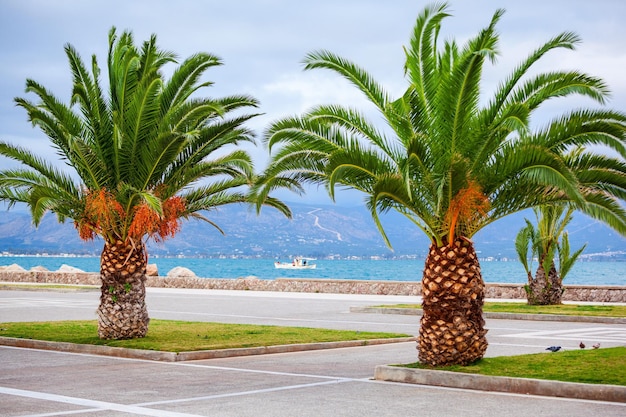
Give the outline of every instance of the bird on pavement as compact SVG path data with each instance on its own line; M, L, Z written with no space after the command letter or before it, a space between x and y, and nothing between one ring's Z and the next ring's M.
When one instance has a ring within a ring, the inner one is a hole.
M592 346L594 350L595 349L598 349L600 347L600 343L597 343Z
M552 352L556 352L560 350L561 348L561 346L549 346L551 347L546 348L546 350L550 350Z
M584 343L581 341L579 345L580 348L583 349L586 347Z

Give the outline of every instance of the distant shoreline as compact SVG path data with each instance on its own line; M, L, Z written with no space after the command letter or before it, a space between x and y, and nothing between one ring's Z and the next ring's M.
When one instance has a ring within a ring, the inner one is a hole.
M421 259L399 260L364 259L360 260L329 260L319 259L314 261L318 267L314 270L287 270L274 268L274 259L235 259L226 257L208 258L174 257L151 257L147 264L156 265L157 275L166 276L175 268L183 267L191 271L195 276L228 279L244 278L253 276L263 280L270 280L280 278L305 278L347 280L420 282L425 262ZM66 270L74 268L87 272L98 272L100 268L100 258L92 256L0 256L0 268L15 264L27 271L35 268L39 270L57 271L62 267ZM626 262L605 261L601 262L578 262L563 282L567 285L626 285ZM482 276L486 283L525 283L527 278L521 263L510 260L508 261L481 261ZM289 261L286 256L279 261Z
M147 276L146 287L189 289L228 290L312 293L398 295L419 297L421 293L421 282L410 281L375 281L302 278L282 278L267 280L250 277L234 279L202 278L187 276L167 277ZM73 272L65 273L42 271L12 272L14 271L0 271L0 282L15 283L62 284L77 285L101 285L100 275L96 273ZM601 286L565 285L566 289L563 295L563 301L605 303L626 303L626 286ZM526 294L522 284L485 283L485 299L526 300Z

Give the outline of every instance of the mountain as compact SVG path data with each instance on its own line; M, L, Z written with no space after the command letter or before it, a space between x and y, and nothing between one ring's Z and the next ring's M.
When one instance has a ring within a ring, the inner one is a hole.
M429 243L421 231L396 212L383 215L382 222L395 251L388 250L366 208L362 206L319 205L302 203L289 203L294 215L292 220L287 219L275 210L265 207L259 216L252 210L243 206L226 207L203 214L223 229L225 236L208 223L195 220L185 222L177 236L162 243L149 242L149 254L163 256L229 256L275 258L288 258L297 255L321 258L334 257L338 258L379 256L384 258L409 256L426 257ZM23 254L46 253L69 253L98 255L102 248L102 241L81 242L72 223L59 224L53 215L46 215L37 229L33 227L28 210L17 208L6 212L0 218L0 252ZM587 243L584 257L590 259L615 259L626 260L626 240L607 227L579 214L568 227L572 251ZM482 230L474 238L475 246L481 258L516 259L514 240L517 233L524 224L524 218L535 219L531 211L502 219Z

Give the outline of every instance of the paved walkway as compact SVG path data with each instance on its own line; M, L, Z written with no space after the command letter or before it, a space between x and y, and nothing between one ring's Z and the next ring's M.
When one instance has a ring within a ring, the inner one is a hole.
M626 416L626 403L564 399L372 381L376 365L414 362L417 358L415 342L387 345L171 363L6 347L0 347L0 416L8 416L306 416L388 416L409 415L432 416L501 416L504 409L508 416L546 415L561 416ZM415 298L405 297L267 293L149 289L147 300L151 316L155 318L303 326L361 330L390 330L416 335L419 326L415 316L350 313L350 307L402 302L417 302ZM547 345L560 344L565 349L576 349L581 339L590 345L599 341L604 347L626 345L626 325L610 324L488 320L489 356L544 352ZM0 291L0 322L94 318L99 294L95 292L73 293L14 291Z

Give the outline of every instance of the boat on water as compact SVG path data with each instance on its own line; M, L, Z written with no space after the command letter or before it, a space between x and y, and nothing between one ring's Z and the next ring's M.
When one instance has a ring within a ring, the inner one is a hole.
M314 260L313 258L309 258L297 257L291 262L282 262L278 261L274 263L275 268L280 269L316 269L316 265L308 262L310 260Z

